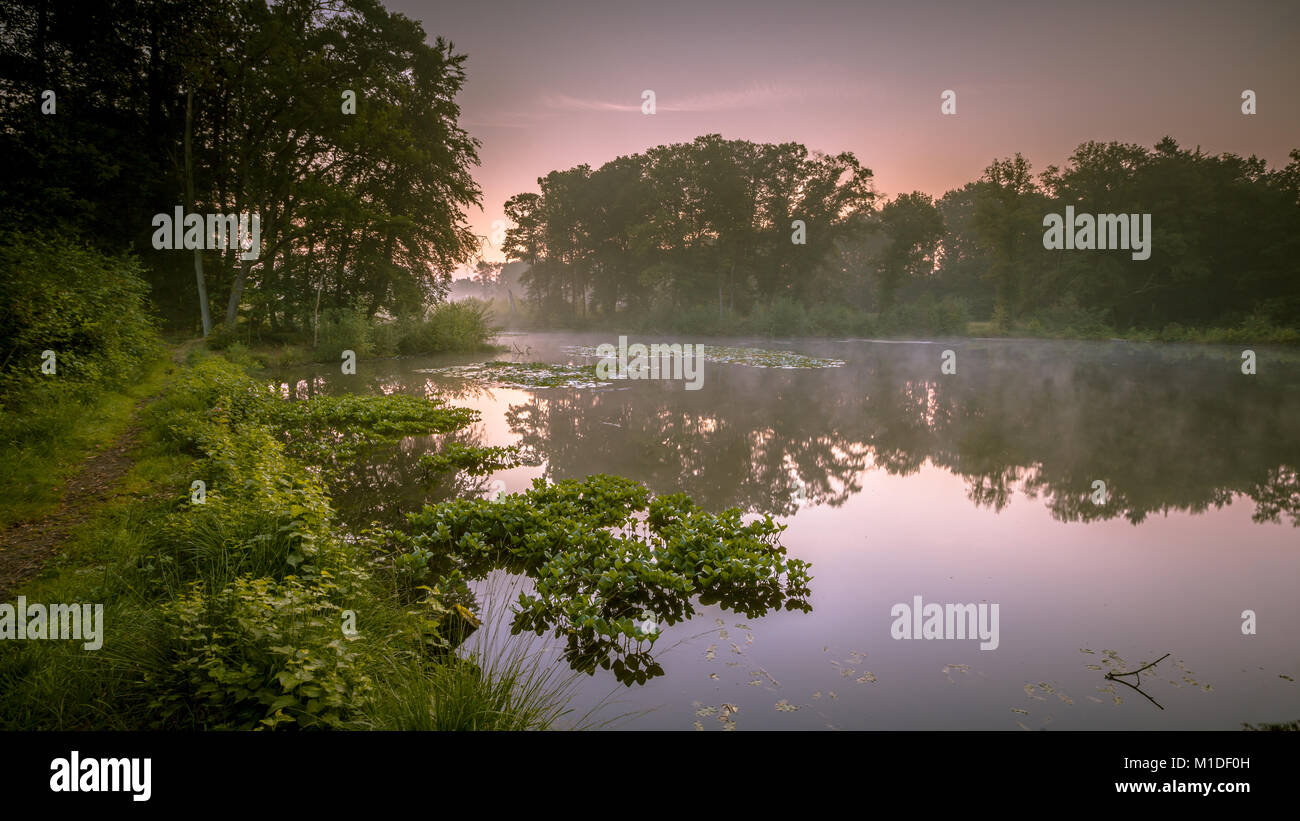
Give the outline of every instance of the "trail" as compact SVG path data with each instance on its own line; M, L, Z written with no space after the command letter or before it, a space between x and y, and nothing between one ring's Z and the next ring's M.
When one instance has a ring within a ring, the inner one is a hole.
M137 402L126 428L108 447L96 449L67 481L57 508L53 512L34 520L14 523L0 531L0 602L11 601L18 587L38 574L51 557L60 554L74 530L90 518L103 503L113 497L123 478L135 464L131 454L139 444L140 426L136 421L142 408L157 398L157 394ZM175 348L172 353L173 362L180 364L199 340L192 340Z

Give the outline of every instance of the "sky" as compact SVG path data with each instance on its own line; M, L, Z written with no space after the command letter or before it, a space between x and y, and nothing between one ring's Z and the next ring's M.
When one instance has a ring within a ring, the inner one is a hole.
M650 2L461 2L387 0L386 7L421 21L427 33L449 40L467 59L461 126L482 142L476 174L484 204L467 215L474 232L488 238L510 195L537 190L537 177L587 162L594 168L615 157L711 133L759 142L797 141L828 154L850 151L875 174L877 190L889 197L916 190L937 196L977 178L992 160L1021 152L1037 172L1064 161L1084 140L1121 141L1150 146L1168 134L1185 147L1260 156L1280 168L1300 142L1300 2L1018 2L1007 0L872 3L654 0ZM1241 114L1244 89L1256 92L1256 115ZM642 91L655 91L656 114L641 113ZM941 114L943 91L955 91L956 114ZM496 248L486 247L486 259L501 260Z

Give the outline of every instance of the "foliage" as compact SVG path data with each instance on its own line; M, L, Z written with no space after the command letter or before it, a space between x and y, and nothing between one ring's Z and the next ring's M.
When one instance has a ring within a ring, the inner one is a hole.
M480 626L468 588L453 576L436 589L415 582L418 561L408 558L390 575L372 576L364 544L337 531L324 477L299 461L323 454L313 443L334 435L344 456L362 446L417 434L454 431L476 418L473 412L407 396L323 397L305 402L286 401L219 357L199 356L145 413L145 430L159 448L177 448L198 458L168 480L188 490L190 477L201 477L207 485L203 501L171 499L139 521L100 596L114 609L104 646L113 648L101 666L86 666L59 649L16 652L0 656L0 675L23 702L72 691L116 708L118 726L205 729L341 728L374 724L387 702L375 702L376 684L435 695L453 683L458 704L495 704L520 714L499 716L500 723L534 727L550 719L536 704L560 705L555 683L522 662L504 679L481 675L468 679L453 651ZM360 644L341 628L344 609L366 614L369 640ZM56 684L38 674L37 656L65 674ZM100 727L103 720L77 707L78 719ZM33 719L6 712L4 722L21 726ZM423 670L420 677L392 672L398 667ZM515 685L532 689L512 695ZM46 716L60 727L65 718Z
M917 192L898 196L876 210L868 172L846 158L844 187L817 187L827 199L796 203L784 184L815 167L799 164L800 145L762 145L710 136L611 161L594 172L585 165L545 177L540 194L519 194L508 203L507 253L530 266L523 276L538 322L702 334L963 334L962 313L990 319L997 332L1088 337L1123 335L1141 339L1171 326L1194 329L1187 336L1237 342L1282 341L1300 333L1300 284L1295 264L1300 252L1300 148L1291 152L1287 166L1270 170L1259 158L1189 151L1167 137L1152 147L1085 141L1062 167L1050 166L1036 176L1022 154L992 162L978 179L935 200ZM1081 214L1151 214L1150 258L1133 259L1133 248L1062 252L1043 248L1043 218L1069 205ZM790 219L807 222L808 245L790 243ZM833 200L843 207L833 215L818 209ZM790 178L771 179L776 168L790 169Z
M809 610L808 564L787 557L777 538L783 527L766 517L744 525L736 508L715 515L701 510L683 494L651 498L644 485L617 477L593 475L584 481L568 480L549 485L536 479L531 490L496 501L458 500L427 507L409 517L412 536L398 539L404 549L442 558L441 572L463 573L467 578L481 578L496 567L524 573L535 580L535 592L520 594L512 631L553 632L566 640L565 656L575 668L592 674L597 666L612 670L624 684L641 683L663 671L649 652L658 629L644 630L644 619L669 626L695 614L695 602L713 604L754 617L778 608Z
M709 134L687 143L657 146L639 154L620 157L593 171L588 165L550 173L539 180L541 192L520 194L506 202L506 216L513 225L506 233L505 251L512 258L530 263L522 279L533 305L544 315L576 319L596 312L610 317L624 305L629 315L712 306L715 317L727 311L746 315L754 302L769 304L781 296L802 303L820 290L813 269L874 201L870 172L849 152L833 155L815 154L799 143L761 144ZM791 242L792 224L797 218L806 224L803 245Z
M454 302L443 302L436 305L422 318L408 318L397 323L396 353L405 355L428 354L449 351L472 351L485 349L492 332L489 322L490 313L486 304L478 300L467 299Z
M343 351L351 349L359 360L368 357L372 354L371 331L370 324L363 310L356 309L331 308L322 312L319 322L314 356L320 361L339 362Z
M90 396L107 388L120 386L139 372L143 364L159 355L160 347L146 304L147 286L140 275L139 262L126 256L107 256L65 239L40 234L24 235L8 232L0 236L0 361L0 405L12 411L25 402L41 405L59 397ZM56 353L56 373L47 375L40 371L46 349Z
M192 213L258 213L261 219L261 254L249 262L213 249L200 254L216 319L259 327L310 329L319 294L322 308L345 308L362 301L368 316L385 307L395 314L418 310L444 293L452 271L479 248L463 211L482 197L472 175L479 145L458 123L466 57L413 20L370 0L329 3L106 3L83 9L24 0L8 13L0 57L15 89L58 89L59 115L74 117L79 127L69 131L35 105L9 106L0 135L0 210L8 224L66 226L106 249L129 243L146 259L147 275L169 320L193 328L199 317L193 252L153 250L151 220L157 212L169 213L192 182ZM340 116L343 90L355 91L355 113Z
M328 582L244 577L212 593L199 583L183 596L165 603L162 610L165 637L174 659L165 678L155 683L157 694L150 706L159 727L200 727L206 729L273 729L286 724L301 727L339 727L356 706L367 698L374 685L340 628L340 607L328 598L334 586Z
M261 411L261 418L285 443L289 454L309 464L324 467L352 462L367 448L398 441L406 437L459 430L478 419L477 411L445 405L442 401L396 394L381 396L346 395L336 396L320 396L304 401L269 401Z
M449 472L463 471L471 475L484 475L523 464L536 463L524 456L518 446L481 446L469 445L459 442L447 442L438 451L423 453L418 461L420 469L430 477Z

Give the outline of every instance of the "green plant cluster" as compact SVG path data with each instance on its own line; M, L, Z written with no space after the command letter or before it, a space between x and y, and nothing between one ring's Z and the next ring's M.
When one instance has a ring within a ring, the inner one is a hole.
M160 353L153 320L147 310L147 288L137 261L127 256L112 257L84 247L68 239L7 233L0 237L0 400L7 410L14 410L26 400L45 401L53 395L87 397L137 376L142 364ZM56 353L56 375L41 373L42 353L48 349Z
M282 725L341 727L363 710L374 683L365 659L341 629L340 614L347 604L373 614L377 606L363 548L336 531L329 497L321 476L304 468L303 461L327 455L333 462L356 453L360 446L430 431L454 429L475 418L472 413L405 396L323 397L304 402L285 401L222 359L201 359L150 412L149 420L199 457L190 470L209 484L203 503L185 501L163 522L155 556L166 597L160 607L163 643L169 663L153 677L152 704L162 725L249 729ZM408 632L397 644L365 642L365 650L423 654L428 645L453 646L438 630L450 609L428 596L421 602L405 602Z
M480 476L526 464L536 463L533 459L524 454L519 446L480 446L448 441L438 451L423 453L417 463L429 480L446 473L462 471L470 475Z
M364 310L328 309L320 317L315 348L311 356L317 361L337 362L344 350L353 350L359 358L375 356L420 355L446 352L467 352L491 350L489 342L494 332L491 323L491 313L486 303L472 299L438 303L422 314L400 316L394 319L381 319L368 315Z
M699 605L717 605L753 618L775 609L810 610L808 563L788 558L777 537L784 528L767 517L745 524L736 508L714 514L701 510L683 493L652 498L644 485L619 477L600 475L548 484L539 479L527 493L507 496L498 501L456 500L425 508L409 517L411 535L399 538L403 550L425 556L429 574L444 577L453 572L477 579L502 567L534 579L534 592L520 594L511 631L552 632L566 641L565 656L575 669L592 674L597 667L610 670L626 685L664 673L649 651L658 630L645 631L644 619L666 626L691 618ZM426 559L443 556L441 564Z

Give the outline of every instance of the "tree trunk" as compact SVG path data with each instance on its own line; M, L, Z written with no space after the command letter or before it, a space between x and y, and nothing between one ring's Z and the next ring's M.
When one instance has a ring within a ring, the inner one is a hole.
M193 94L191 89L186 92L186 110L184 144L184 155L186 182L187 213L193 213L195 206L192 158L192 110ZM203 267L202 249L197 247L194 251L194 265L200 309L203 336L207 337L211 332L211 321Z
M239 268L232 286L231 295L227 308L225 321L230 328L234 327L246 278L252 264L252 260L239 260Z

